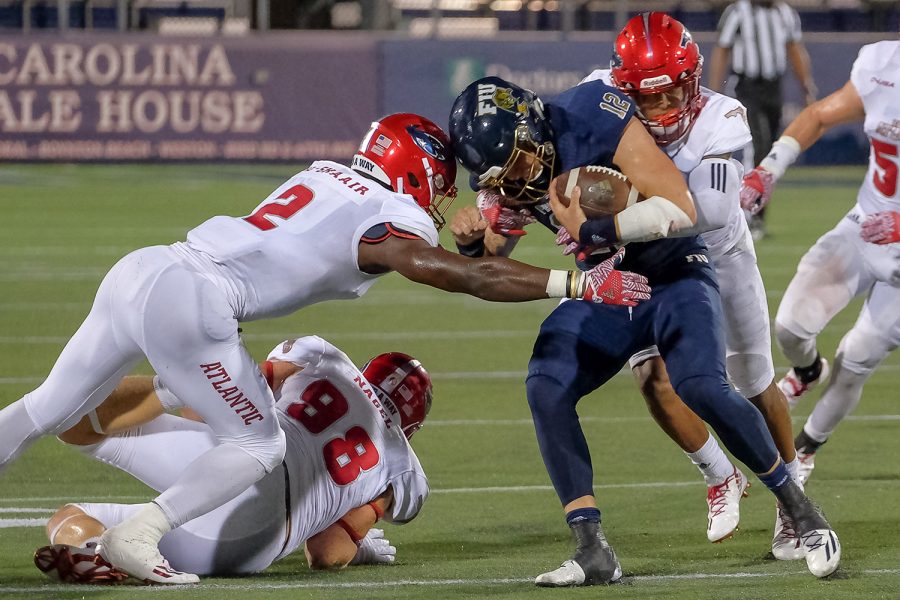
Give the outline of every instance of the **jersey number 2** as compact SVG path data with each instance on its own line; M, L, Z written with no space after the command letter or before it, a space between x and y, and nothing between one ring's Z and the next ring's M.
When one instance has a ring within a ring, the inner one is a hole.
M298 212L313 200L314 192L304 185L295 185L281 194L276 200L289 200L284 204L274 202L261 206L253 213L243 219L261 230L266 231L277 227L277 223L267 216L272 215L288 219Z
M374 443L365 429L355 425L345 432L343 437L337 437L327 442L323 448L323 458L327 469L334 482L338 485L348 485L357 479L362 472L370 470L378 464L380 456ZM334 385L325 380L316 380L301 393L300 401L290 404L286 412L313 434L319 434L332 425L349 411L347 399Z
M898 166L897 162L898 149L897 145L887 143L873 139L871 141L875 156L875 161L881 172L875 171L873 174L873 185L883 196L892 197L897 193Z

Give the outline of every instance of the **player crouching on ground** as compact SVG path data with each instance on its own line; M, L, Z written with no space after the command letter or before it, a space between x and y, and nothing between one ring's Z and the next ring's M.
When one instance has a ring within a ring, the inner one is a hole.
M400 525L416 517L429 492L426 476L407 440L421 425L432 403L431 378L418 361L402 353L380 354L359 371L345 354L321 338L312 336L280 343L260 366L277 400L277 414L289 446L284 463L234 500L164 535L160 544L173 568L203 574L239 575L258 572L303 546L311 569L343 568L349 564L393 563L396 550L373 525L381 518ZM123 469L159 492L176 479L195 456L218 442L209 427L202 423L164 413L184 406L157 378L135 377L126 379L101 406L59 437L98 460ZM64 505L47 523L50 545L36 551L35 564L54 579L76 583L116 582L128 577L93 552L102 531L128 517L134 505L81 503Z

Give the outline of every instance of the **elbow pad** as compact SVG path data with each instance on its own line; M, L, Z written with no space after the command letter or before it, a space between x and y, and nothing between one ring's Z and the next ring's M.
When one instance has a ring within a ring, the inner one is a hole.
M697 215L697 221L694 226L679 233L679 235L691 235L703 233L724 227L739 209L740 197L741 172L737 162L733 159L714 158L704 160L690 173L688 183L694 198Z
M667 237L672 233L690 228L694 225L691 219L682 209L666 198L659 196L654 196L629 207L617 214L615 219L618 240L624 242L641 242L654 240Z

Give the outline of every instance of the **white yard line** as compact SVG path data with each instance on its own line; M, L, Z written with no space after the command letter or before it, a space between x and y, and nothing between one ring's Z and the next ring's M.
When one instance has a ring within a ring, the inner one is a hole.
M0 586L0 593L41 594L68 592L100 592L155 593L191 590L199 592L219 590L238 591L274 590L387 588L398 587L436 587L523 585L533 585L533 578L451 579L372 581L344 582L337 581L321 582L299 582L269 583L244 581L231 583L202 583L198 585L154 586L120 586L116 587L92 585L46 585L31 587ZM793 577L798 576L811 577L807 570L776 573L755 573L747 572L725 573L692 573L661 575L636 575L623 577L623 583L635 584L674 581L748 579ZM861 575L900 575L900 569L865 569L849 572Z

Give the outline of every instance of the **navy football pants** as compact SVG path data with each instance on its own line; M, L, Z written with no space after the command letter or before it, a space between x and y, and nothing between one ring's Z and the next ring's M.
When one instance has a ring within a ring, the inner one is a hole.
M732 454L756 473L768 472L778 460L778 453L762 416L752 404L731 388L727 380L724 362L725 353L720 299L712 268L707 264L699 263L688 266L682 278L671 283L654 285L652 298L629 311L626 307L571 301L561 303L542 324L529 366L526 388L541 453L556 491L564 505L580 496L593 495L593 475L589 450L576 413L576 405L581 398L601 386L622 369L633 353L654 344L658 346L675 391L692 410L712 427Z

